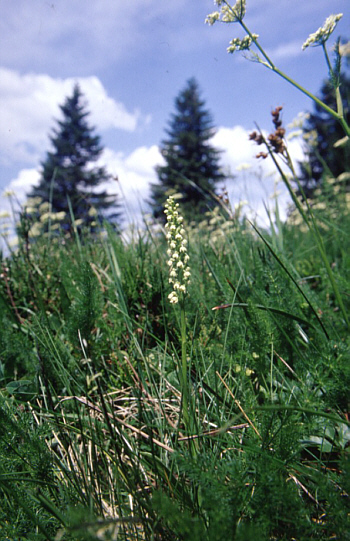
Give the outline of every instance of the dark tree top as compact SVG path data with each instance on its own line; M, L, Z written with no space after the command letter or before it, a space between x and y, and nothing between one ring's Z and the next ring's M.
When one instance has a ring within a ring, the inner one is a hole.
M105 212L114 206L116 211L115 196L108 195L106 191L97 188L111 178L104 167L93 165L100 157L103 150L99 136L94 134L94 128L89 125L87 118L89 114L83 101L83 95L78 85L75 85L72 95L65 100L64 104L60 106L63 118L57 121L57 126L53 130L50 139L53 150L48 152L45 160L42 164L41 180L38 186L33 189L31 196L39 196L45 201L51 202L52 212L65 212L67 216L65 222L70 223L69 199L75 219L81 219L85 225L91 223L94 218L88 214L92 206L97 210L100 219L107 216ZM111 216L115 218L119 214L115 213Z
M222 181L225 177L220 168L219 162L220 152L211 145L210 141L215 133L211 115L205 108L205 103L200 97L200 93L197 81L192 77L175 100L175 108L176 112L171 115L169 125L166 130L167 138L161 143L161 151L165 161L165 165L157 167L159 183L151 185L151 200L154 216L163 219L164 204L169 194L176 192L182 194L181 207L187 218L196 218L215 205L215 201L212 195L215 191L215 186L218 181Z
M310 143L306 143L306 152L307 160L301 163L301 183L305 192L308 197L312 197L315 188L320 185L325 174L331 175L336 178L342 173L350 171L350 144L348 140L345 144L339 146L334 144L344 138L344 132L342 127L338 121L318 105L316 104L304 128L304 133L307 142L308 134L312 135ZM343 101L344 117L350 125L350 78L345 74L340 74L340 91ZM334 110L337 109L336 99L334 87L331 81L327 80L323 84L321 88L320 95L321 100Z

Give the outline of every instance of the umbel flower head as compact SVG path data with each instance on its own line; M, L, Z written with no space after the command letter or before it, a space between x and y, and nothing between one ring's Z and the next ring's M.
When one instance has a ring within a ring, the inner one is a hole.
M167 220L165 227L167 231L166 236L168 244L168 248L167 253L169 257L168 261L169 271L169 282L172 286L173 290L168 296L170 303L175 304L179 302L179 298L183 297L186 293L186 287L189 282L190 274L190 269L188 265L189 256L187 252L187 241L184 236L185 232L183 225L183 218L179 213L178 209L179 205L175 200L173 196L169 196L165 205L164 213L166 214Z
M302 50L304 50L310 46L315 46L324 45L334 30L339 20L342 18L343 14L342 13L334 15L330 15L326 20L323 26L319 28L316 32L310 35L307 40L303 43Z
M235 4L232 6L225 0L214 0L215 5L220 6L220 12L216 11L208 15L205 22L211 25L220 20L221 22L228 23L242 21L245 15L246 11L246 0L237 0Z
M231 53L235 52L236 50L240 51L249 50L252 44L253 40L252 38L256 39L260 36L257 34L252 34L252 37L247 35L242 39L236 38L235 38L231 40L228 48L227 49L228 52Z
M208 15L205 22L211 26L218 21L224 23L229 23L242 22L246 12L246 0L237 0L234 5L229 4L226 0L214 0L215 5L220 6L220 11L216 11ZM243 39L235 38L231 40L227 50L230 54L236 51L244 51L249 50L254 39L255 40L259 37L256 33L250 35L246 35Z

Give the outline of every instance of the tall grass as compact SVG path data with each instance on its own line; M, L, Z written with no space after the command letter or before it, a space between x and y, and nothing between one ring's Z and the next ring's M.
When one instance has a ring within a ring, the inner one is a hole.
M47 245L44 237L2 263L7 269L1 292L3 327L1 338L1 462L0 483L2 539L53 539L318 539L348 539L348 445L350 434L348 418L349 346L347 330L312 235L297 225L282 224L283 250L278 250L267 230L256 233L246 220L236 220L216 210L199 225L188 229L191 275L186 302L191 433L180 415L182 398L182 340L177 311L170 305L165 234L150 230L138 233L127 243L111 229L105 239L81 235L78 242L57 236ZM347 310L348 306L348 248L349 212L344 206L341 217L331 218L327 209L314 212Z
M19 248L1 261L0 306L0 539L73 540L272 540L349 539L350 346L348 331L349 290L350 216L344 178L326 179L316 205L297 198L277 159L290 159L281 132L277 148L265 141L261 133L253 138L263 142L294 197L295 210L285 224L270 214L271 228L264 231L232 211L228 201L222 202L198 224L184 224L191 277L178 308L169 302L179 290L169 278L166 232L149 225L126 240L108 226L101 236L97 231L80 231L73 225L73 238L51 226L34 239L30 216L22 215ZM265 54L256 38L244 24L245 2L216 2L247 31L269 68L286 78ZM332 114L344 125L340 104Z

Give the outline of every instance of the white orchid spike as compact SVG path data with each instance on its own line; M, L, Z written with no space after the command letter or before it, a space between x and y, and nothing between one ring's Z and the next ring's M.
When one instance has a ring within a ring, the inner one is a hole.
M189 256L187 252L187 241L184 237L185 233L183 226L183 218L178 211L179 204L176 203L173 196L169 196L166 203L164 212L167 217L167 222L165 226L167 230L166 236L168 243L168 248L167 253L169 257L168 263L169 269L169 282L172 286L173 290L168 296L170 303L175 304L179 302L179 296L186 293L186 286L189 282L190 274L190 269L188 265Z

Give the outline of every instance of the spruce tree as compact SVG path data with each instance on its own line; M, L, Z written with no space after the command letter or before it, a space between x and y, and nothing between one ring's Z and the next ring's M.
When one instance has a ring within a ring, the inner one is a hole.
M164 204L169 194L176 192L182 195L181 205L182 211L189 220L197 218L206 211L214 206L216 202L212 195L215 191L216 182L226 179L220 169L219 162L220 152L211 145L210 141L215 133L210 113L205 109L205 102L201 99L198 85L195 79L191 78L175 100L176 111L171 117L167 131L168 138L162 142L161 152L165 160L165 165L156 167L159 182L151 185L151 204L154 216L164 220Z
M99 219L106 218L111 220L117 218L115 196L108 195L106 191L97 190L101 183L108 181L110 177L105 168L99 166L93 167L94 162L98 160L103 150L100 144L100 137L93 133L94 129L89 124L87 120L88 113L83 103L83 95L78 85L75 85L72 96L68 97L60 108L64 119L57 121L58 127L53 130L53 134L50 138L53 150L48 152L45 160L42 164L41 179L39 185L32 190L30 197L39 197L45 202L51 202L51 211L55 213L63 211L67 214L61 225L69 230L71 222L70 204L75 220L82 220L82 225L88 225L97 218L90 212L92 207L97 211ZM106 216L106 211L114 206L114 213Z
M342 127L338 121L318 105L316 104L303 129L306 143L306 160L300 164L301 168L301 176L300 181L305 193L308 197L312 198L314 190L321 185L324 174L331 175L336 179L341 173L350 171L350 143L344 140L344 144L338 146L336 143L344 138L344 132ZM344 114L346 121L350 124L350 111L349 107L350 99L350 79L344 74L340 74L340 90L343 102ZM327 80L322 84L320 95L320 99L335 111L337 107L334 87L331 80Z

